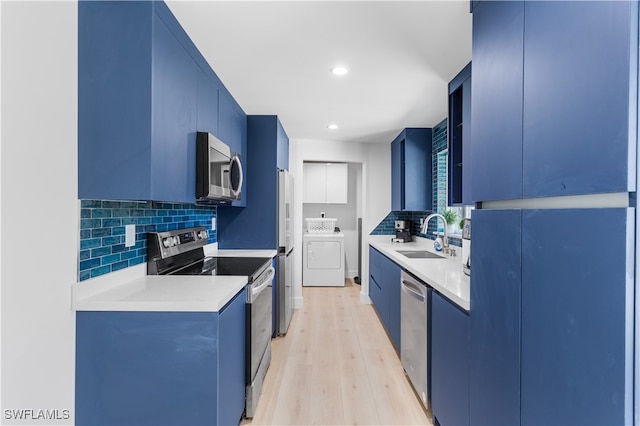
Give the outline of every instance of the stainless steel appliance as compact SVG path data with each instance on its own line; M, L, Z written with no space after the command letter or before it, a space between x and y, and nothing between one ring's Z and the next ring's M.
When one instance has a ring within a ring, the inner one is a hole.
M463 271L465 274L470 276L470 271L471 265L470 256L471 242L470 244L471 236L471 219L466 218L464 221L462 233L462 255Z
M395 231L395 238L391 241L396 242L412 242L411 227L411 222L403 220L396 220L394 225Z
M430 404L430 362L428 358L428 335L429 331L428 314L432 290L427 286L406 272L402 271L401 278L401 363L417 394L425 407L429 410Z
M277 334L281 335L287 332L293 313L293 296L292 292L293 278L293 189L293 178L286 169L279 172L278 183L278 238L277 275L276 298L277 302L276 319Z
M205 257L203 248L208 242L208 231L203 227L193 228L148 234L147 245L148 254L147 271L149 275L228 275L247 276L246 353L245 368L246 396L245 415L249 418L253 417L264 379L271 360L272 312L272 291L275 272L271 258L247 257Z
M210 133L202 132L197 132L196 145L196 202L202 204L227 204L241 199L241 191L243 180L243 171L239 155L233 151L225 144Z

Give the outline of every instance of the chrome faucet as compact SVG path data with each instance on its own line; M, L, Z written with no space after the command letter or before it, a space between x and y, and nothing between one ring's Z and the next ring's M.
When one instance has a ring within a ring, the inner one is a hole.
M439 218L443 221L443 230L444 234L443 241L443 251L448 254L449 248L447 233L447 223L445 217L440 214L434 213L427 216L424 220L421 229L422 234L427 234L428 225L429 221L434 217ZM437 220L436 222L436 229L437 227Z

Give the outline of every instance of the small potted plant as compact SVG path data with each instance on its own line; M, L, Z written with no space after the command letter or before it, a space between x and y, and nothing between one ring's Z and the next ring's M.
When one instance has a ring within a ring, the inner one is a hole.
M458 215L456 211L446 209L443 215L447 223L447 232L448 234L452 234L456 233L458 226Z

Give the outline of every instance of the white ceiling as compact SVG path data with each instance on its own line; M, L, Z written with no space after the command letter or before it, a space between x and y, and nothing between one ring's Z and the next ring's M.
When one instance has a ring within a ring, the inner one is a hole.
M247 114L277 114L290 138L354 142L389 143L404 127L433 127L447 116L447 83L471 60L471 17L468 0L430 1L197 1L169 0L167 4L203 55ZM351 71L342 77L332 76L329 68L342 63ZM328 130L329 122L339 125L338 130Z

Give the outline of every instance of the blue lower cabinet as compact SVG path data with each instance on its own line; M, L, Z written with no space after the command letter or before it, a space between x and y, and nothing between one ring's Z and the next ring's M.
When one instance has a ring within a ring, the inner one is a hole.
M220 313L205 312L76 312L76 368L75 417L77 425L168 425L239 424L244 406L244 365L245 305L246 291L242 290Z
M470 425L520 425L520 365L521 275L521 210L504 210L500 211L474 210L472 216L474 231L472 244L470 296Z
M633 245L634 209L528 210L523 211L522 307L522 425L540 425L633 424L633 402L630 382L633 376ZM588 230L603 229L594 245L594 234Z
M369 295L379 316L397 351L400 351L401 338L400 335L400 289L401 269L398 265L376 250L370 247L369 265L370 265Z
M469 354L470 347L469 336L469 314L453 304L434 290L432 294L431 321L432 334L431 349L431 392L432 410L435 421L441 426L454 425L458 426L469 425Z
M246 365L245 361L246 345L246 291L243 291L219 313L219 354L218 409L218 425L239 425L245 406L245 381Z
M400 325L401 317L401 290L400 286L401 278L401 268L389 259L385 257L382 266L384 279L385 293L388 300L389 313L388 326L388 332L397 351L400 352L401 344L401 329Z

